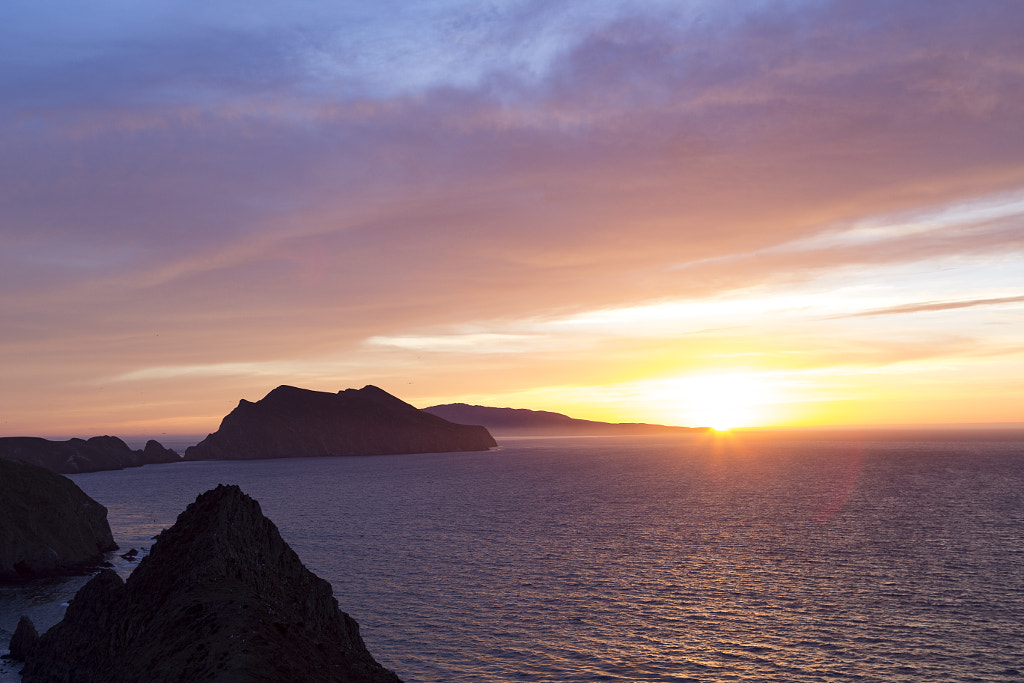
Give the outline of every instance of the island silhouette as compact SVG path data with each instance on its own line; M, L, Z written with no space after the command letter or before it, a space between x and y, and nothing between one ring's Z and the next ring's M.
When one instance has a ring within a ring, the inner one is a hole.
M368 385L360 389L348 389L335 393L323 392L281 385L256 402L242 400L222 421L218 430L185 451L184 460L221 460L429 453L459 451L484 451L497 445L487 429L478 425L457 424L420 410L375 386Z

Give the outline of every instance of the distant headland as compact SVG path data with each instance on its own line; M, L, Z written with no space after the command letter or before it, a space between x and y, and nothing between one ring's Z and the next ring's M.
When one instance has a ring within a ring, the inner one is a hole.
M463 403L455 403L426 407L423 411L456 423L484 425L491 433L506 436L575 436L677 434L707 431L707 428L680 427L641 423L612 423L577 419L555 412L470 405Z
M108 470L116 470L148 464L175 462L181 459L175 451L166 448L155 440L150 440L143 449L132 450L121 438L110 436L97 436L87 439L73 438L66 441L55 441L37 437L0 437L0 459L21 461L36 465L61 474L70 474Z

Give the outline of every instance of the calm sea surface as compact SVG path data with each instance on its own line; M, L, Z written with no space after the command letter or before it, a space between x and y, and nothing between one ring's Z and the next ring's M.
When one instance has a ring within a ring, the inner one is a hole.
M1024 681L1024 443L1017 441L845 441L699 435L685 437L502 439L500 449L485 453L172 464L71 477L106 507L120 547L144 549L199 493L219 483L236 483L257 500L310 570L332 583L341 607L358 620L371 654L410 683L549 681ZM30 613L40 627L54 622L83 579L0 589L0 643L5 644L21 612ZM0 670L0 680L17 680L9 665ZM134 565L113 557L125 577Z

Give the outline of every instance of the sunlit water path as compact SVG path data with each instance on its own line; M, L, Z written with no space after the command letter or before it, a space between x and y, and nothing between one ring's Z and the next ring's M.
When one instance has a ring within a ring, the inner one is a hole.
M1018 681L1024 679L1024 442L857 442L701 437L506 439L490 453L174 464L72 477L86 492L107 506L115 538L123 548L144 548L199 493L219 483L236 483L256 499L309 568L332 583L341 606L358 620L371 653L410 683L452 681ZM20 612L28 611L41 626L53 622L81 580L0 591L0 642L6 643ZM114 557L125 576L133 565Z

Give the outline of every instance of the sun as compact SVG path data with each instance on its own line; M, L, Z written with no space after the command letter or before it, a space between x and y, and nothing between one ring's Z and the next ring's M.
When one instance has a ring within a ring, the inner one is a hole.
M737 428L751 426L757 422L750 419L750 409L737 410L735 406L718 404L706 406L695 413L691 413L689 420L693 426L708 427L717 432L725 432Z
M706 426L718 431L727 431L731 429L762 424L766 417L767 408L772 402L771 391L766 383L754 375L738 373L701 376L695 379L693 388L699 397L692 419L697 426Z
M722 417L710 420L704 426L711 428L714 432L727 432L736 427L735 420L730 419L727 415Z
M725 432L738 427L749 426L749 409L738 410L736 406L725 399L712 399L699 406L689 409L687 421L693 426L708 427L717 432Z
M684 376L663 380L655 393L656 399L674 405L671 409L676 424L698 427L708 427L720 432L738 428L757 426L768 424L775 407L781 400L780 392L774 381L761 373L725 372Z

